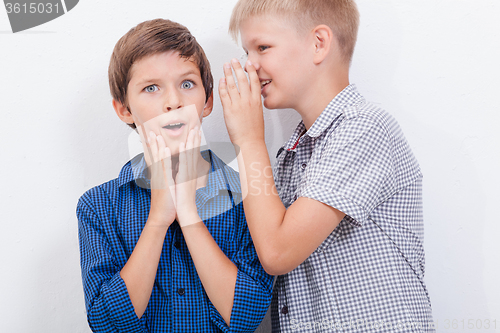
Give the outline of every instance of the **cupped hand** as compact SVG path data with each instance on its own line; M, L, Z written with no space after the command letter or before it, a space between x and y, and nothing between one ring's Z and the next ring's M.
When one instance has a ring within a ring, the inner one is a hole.
M261 87L259 78L254 66L248 61L245 67L249 76L248 80L245 74L244 70L237 59L233 59L231 63L235 73L236 79L233 75L230 63L224 64L224 71L225 77L220 80L219 85L219 93L223 108L225 123L232 143L240 146L244 143L251 143L257 141L264 141L264 127L263 110L261 98Z

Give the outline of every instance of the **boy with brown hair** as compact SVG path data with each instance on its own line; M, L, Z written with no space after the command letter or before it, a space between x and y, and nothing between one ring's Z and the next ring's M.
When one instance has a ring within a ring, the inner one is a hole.
M240 34L242 45L249 58L245 66L249 79L236 59L224 66L225 78L221 79L219 87L227 127L232 141L239 149L238 162L248 226L265 271L278 276L273 291L272 312L273 332L309 331L390 332L395 331L434 332L430 301L424 279L423 221L422 214L422 176L419 166L394 118L377 106L366 101L349 80L349 69L355 45L359 21L357 6L353 0L240 0L234 8L229 30L235 38ZM303 117L290 139L278 152L273 176L270 172L270 162L264 139L264 124L261 96L265 107L272 109L293 108Z
M80 198L77 208L82 273L88 322L93 332L253 332L264 316L271 298L272 277L265 273L260 264L246 225L238 174L209 150L200 152L200 128L202 118L211 114L213 103L213 82L209 63L200 45L184 26L168 20L157 19L139 24L122 37L115 46L109 68L109 79L114 108L119 118L140 132L145 153L135 157L124 166L117 178L89 190Z

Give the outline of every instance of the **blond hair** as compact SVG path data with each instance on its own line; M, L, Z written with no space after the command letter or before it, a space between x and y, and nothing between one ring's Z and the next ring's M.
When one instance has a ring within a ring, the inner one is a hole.
M346 62L350 63L353 55L357 37L359 22L359 13L356 4L354 0L239 0L235 6L230 20L229 31L233 38L237 40L241 25L243 21L253 16L262 15L278 15L293 22L300 31L308 30L320 24L324 24L330 27L339 44L341 53Z

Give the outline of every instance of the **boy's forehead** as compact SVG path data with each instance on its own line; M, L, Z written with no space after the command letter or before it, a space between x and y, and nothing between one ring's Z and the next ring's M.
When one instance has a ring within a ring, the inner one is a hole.
M194 74L200 76L200 69L199 69L196 61L193 56L189 57L182 57L179 52L175 50L170 50L168 51L147 55L135 61L132 65L130 71L130 78L139 77L143 75L147 75L152 69L154 71L156 67L168 68L170 73L177 73L184 75Z
M278 38L284 32L298 32L296 24L291 22L289 18L283 15L277 14L276 15L270 14L255 14L243 20L242 21L239 27L240 35L243 43L250 45L258 42L264 39L271 38Z

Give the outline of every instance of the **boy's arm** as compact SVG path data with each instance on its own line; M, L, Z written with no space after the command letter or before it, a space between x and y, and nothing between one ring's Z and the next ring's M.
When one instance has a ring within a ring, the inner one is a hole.
M219 247L198 215L195 199L197 185L196 166L199 155L200 136L190 132L185 149L183 144L180 145L179 164L179 169L176 180L176 197L178 220L198 274L206 292L211 302L225 322L226 327L222 327L216 322L220 328L226 331L229 325L231 331L245 332L254 330L264 315L269 303L272 279L263 272L258 272L258 267L254 270L252 266L257 265L262 270L253 250L254 257L250 256L254 247L247 243L251 241L249 234L244 243L244 236L239 246L244 258L238 258L239 269L226 255ZM244 311L256 317L249 320L240 315ZM241 292L241 284L245 284L245 292ZM242 311L241 307L251 305L252 309L247 308ZM238 227L242 223L235 223ZM248 259L252 264L247 264Z
M184 237L198 274L205 290L210 300L222 317L228 326L230 325L231 312L233 305L233 299L238 269L227 257L221 250L213 238L199 216L190 218L191 222L197 221L200 222L181 227ZM183 219L179 217L179 223L185 222L186 218Z
M78 203L77 210L82 277L88 323L93 332L148 332L144 320L138 318L129 297L125 283L120 276L119 257L126 258L125 253L111 246L118 239L112 239L113 235L107 235L104 225L107 215L100 215L97 205L106 206L108 197L101 189L96 188L82 195Z
M229 328L229 332L253 332L258 326L262 320L270 303L273 278L264 272L259 262L247 230L242 236L242 240L239 244L239 250L232 262L222 251L214 240L205 225L201 221L181 228L200 279L211 302ZM224 331L224 327L217 326ZM217 316L215 318L217 324Z
M179 165L175 183L177 219L180 225L190 253L201 281L208 296L229 327L237 273L237 268L220 249L199 216L195 202L196 190L199 186L197 171L200 154L200 148L201 135L196 126L188 135L186 142L179 145Z
M151 170L151 206L148 218L137 243L130 257L120 273L127 287L128 292L138 318L141 318L148 305L152 291L163 246L167 230L175 218L175 206L170 192L170 188L173 184L171 173L171 161L169 149L165 147L165 141L160 137L157 138L152 132L148 140L148 145L144 144L145 156L148 161L148 149L151 154L151 160L147 162Z
M244 195L244 206L249 228L258 254L263 266L268 273L275 275L284 274L294 269L301 263L322 243L341 221L346 214L334 208L315 200L306 198L299 198L287 210L281 202L275 186L268 153L264 139L264 126L261 96L261 87L255 68L249 63L246 68L250 79L249 83L238 61L233 61L233 65L238 82L239 92L234 80L231 67L226 64L224 68L225 76L220 82L219 91L223 107L226 124L231 140L239 149L238 162L242 187Z

